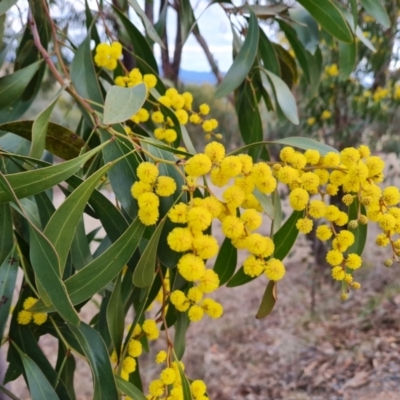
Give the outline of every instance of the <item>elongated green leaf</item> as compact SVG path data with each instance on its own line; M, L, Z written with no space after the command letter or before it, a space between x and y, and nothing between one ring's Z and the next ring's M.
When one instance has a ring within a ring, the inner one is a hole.
M270 196L260 192L257 188L253 192L253 194L257 199L261 205L263 209L263 211L267 214L269 218L273 220L275 215L274 205L273 204Z
M41 370L34 361L21 351L21 349L14 343L13 343L19 354L21 358L24 368L27 379L30 392L33 400L55 400L59 399L54 389Z
M243 44L239 52L224 78L217 88L215 93L215 97L218 98L224 97L234 91L244 80L252 68L258 50L259 34L259 30L257 18L252 10L250 8L250 13L249 26L247 34Z
M180 5L179 3L181 9L180 14L180 19L181 37L182 45L186 41L193 28L198 30L198 28L190 0L180 0Z
M126 395L136 400L146 400L147 398L140 389L139 389L131 383L125 380L118 376L115 376L116 381L118 390L119 390Z
M126 156L123 160L119 161L113 169L109 172L108 177L114 192L118 200L131 219L136 217L138 209L136 200L133 198L130 190L133 183L137 180L136 171L141 159L137 153L129 154L134 149L131 143L128 139L124 140L120 136L111 142L110 145L104 148L103 153L104 162L111 162L124 156ZM100 132L102 142L108 141L110 135L105 131L101 130Z
M37 71L42 61L38 61L30 65L9 75L0 78L0 109L5 109L21 96L27 86Z
M280 260L283 260L289 252L293 246L295 242L298 235L298 230L296 226L297 220L303 216L303 211L294 211L278 232L273 236L273 240L275 245L274 257Z
M3 14L14 5L17 3L17 0L2 0L0 3L0 15Z
M65 282L71 301L75 305L81 303L91 297L105 287L111 280L115 278L134 253L143 234L144 230L144 226L137 218L128 228L111 246L98 257L85 267L69 278ZM49 312L53 310L52 308L46 308L40 300L32 307L32 311L42 311Z
M124 329L124 315L122 299L121 292L121 277L120 274L117 278L114 288L107 306L106 316L108 329L110 334L111 339L115 350L117 354L120 354L123 339Z
M358 7L357 0L351 0L349 1L351 8L351 10L353 18L353 25L349 25L353 28L353 31L355 31L357 25L358 19Z
M369 14L373 17L385 28L389 28L391 25L389 17L385 8L381 1L382 0L361 0L361 4L364 8L368 14Z
M315 19L321 26L324 29L339 40L350 44L353 40L353 35L346 21L340 11L331 0L297 0Z
M45 149L46 139L49 122L50 117L54 107L65 88L61 88L61 90L57 93L55 97L49 105L41 111L41 112L33 123L32 128L32 142L30 151L29 156L33 158L41 158L44 150Z
M300 65L304 72L305 76L307 82L310 83L311 79L310 75L310 71L308 63L307 52L298 38L295 30L288 24L281 20L280 19L279 25L282 30L287 38L293 50Z
M260 26L259 31L259 52L263 63L265 68L273 73L278 76L280 75L280 68L279 61L276 54L275 50L267 36L264 32Z
M93 237L88 238L86 235L83 216L82 216L77 224L75 234L71 246L71 256L73 265L76 270L80 270L88 264L93 261L93 257L91 253L89 244L93 240L95 236L102 227L95 228L91 233Z
M272 203L274 208L274 218L271 225L271 236L272 236L281 228L282 220L282 208L280 196L278 189L276 189L271 196Z
M158 44L163 48L165 48L165 45L155 29L152 22L149 20L146 14L139 4L136 0L128 0L129 3L141 19L145 28L147 34L150 38L151 39Z
M69 400L76 400L74 384L74 377L76 366L75 358L71 352L66 350L65 346L61 343L59 343L58 354L56 366L56 370L60 375L60 380L65 386L69 396Z
M257 94L259 93L259 88L262 87L262 82L254 78L251 82L246 81L241 85L237 91L236 111L238 118L240 132L243 139L246 144L261 141L263 138L263 130L261 116L259 109ZM249 153L253 160L257 160L260 154L260 149L254 147ZM254 75L259 76L259 73L253 69Z
M306 52L308 64L309 65L311 82L310 81L309 89L307 92L308 98L311 99L317 96L318 94L319 85L321 80L323 68L322 67L323 60L322 59L322 53L318 46L313 56L310 52Z
M0 264L5 260L12 248L14 240L13 235L13 229L11 213L10 205L5 203L0 205Z
M129 37L130 42L133 46L135 50L134 55L138 67L142 73L150 73L158 75L158 66L156 61L152 50L149 44L142 34L134 24L116 7L114 7L115 14L117 15L125 28ZM164 92L165 90L165 86L159 78L156 86L157 90Z
M322 156L329 152L333 152L338 153L338 150L330 146L312 139L300 137L290 137L287 138L276 140L270 143L274 143L281 144L296 147L304 150L311 149L318 150Z
M133 284L138 287L142 288L146 287L150 287L152 282L153 282L155 271L157 256L157 250L160 238L161 233L165 224L166 218L163 218L159 223L157 227L143 252L139 261L133 274Z
M345 80L349 77L352 71L354 70L357 56L357 45L355 40L353 43L347 44L339 41L339 68L340 76L339 74L340 79Z
M275 305L277 298L277 292L276 294L277 286L277 282L275 281L269 281L260 304L256 317L258 319L262 319L269 315L271 311L272 311Z
M72 61L70 69L71 80L78 94L95 102L103 105L103 97L100 88L93 62L90 46L91 36L90 38L90 31L88 35L78 48ZM94 104L93 107L99 111L103 110Z
M115 399L119 398L115 380L107 349L101 337L97 331L84 323L77 327L69 324L69 327L82 348L87 358L92 371L94 389L93 400Z
M361 255L364 249L366 243L368 226L359 223L356 229L351 230L355 237L355 242L350 247L347 252L350 254L353 253ZM356 220L358 219L358 207L359 205L358 200L354 200L352 204L349 207L349 221ZM360 210L362 215L366 215L366 210L362 204Z
M67 291L60 277L60 266L58 256L54 248L38 229L30 225L30 254L31 264L35 272L36 276L55 308L65 320L74 325L79 325L80 319L72 305L68 296Z
M183 312L178 312L177 317L177 321L175 325L174 349L176 357L181 360L184 354L186 345L186 333L190 323L187 313Z
M216 260L214 266L214 271L218 274L220 281L220 287L224 284L231 278L235 271L237 262L237 250L232 244L230 239L225 238L220 249Z
M297 23L292 26L296 32L298 38L303 45L306 50L308 50L312 54L314 54L318 47L320 40L320 33L318 24L315 20L306 9L299 7L294 7L289 9L289 14L291 19Z
M289 88L292 88L293 85L298 82L298 75L297 66L295 60L289 52L282 46L275 43L272 43L274 50L278 57L280 68L280 76Z
M116 162L105 165L92 175L75 190L66 199L52 216L44 231L45 235L53 245L60 259L61 277L63 274L66 260L72 243L76 228L86 205L92 193L99 181Z
M48 240L43 234L29 219L25 214L26 219L29 224L30 252L30 256L31 264L35 272L36 276L44 290L56 309L64 319L72 324L77 325L81 322L78 315L70 302L64 285L60 277L60 269L58 256L54 248ZM22 210L22 208L17 198L5 176L0 173L0 186L12 199L17 206Z
M279 77L268 70L262 69L262 70L268 77L274 89L276 100L285 116L294 124L299 124L296 101L292 93L289 88L283 80Z
M57 165L24 172L7 175L5 176L9 182L18 198L24 198L41 192L54 186L68 178L76 172L101 149L107 146L111 142L107 141L101 145L77 158ZM0 189L0 203L12 200L8 194L4 190Z
M183 396L183 400L191 400L193 399L191 391L190 386L188 379L183 370L179 362L177 363L181 379L182 388ZM175 357L176 359L176 354Z
M0 333L0 337L4 338L3 337L6 324L10 311L12 299L13 294L17 276L19 260L18 261L16 250L12 249L3 262L0 267Z
M47 128L47 133L45 139L45 148L50 152L66 160L70 160L79 156L81 149L85 146L85 142L76 134L67 128L52 122L49 122ZM0 131L4 131L13 133L30 141L32 137L32 129L34 121L15 121L13 122L9 122L0 125Z
M126 121L139 111L146 99L147 95L147 86L143 83L127 88L117 86L113 86L108 90L105 101L104 110L104 116L103 120L104 124L114 124Z
M27 356L33 360L49 382L54 383L57 378L57 374L47 358L43 353L38 343L39 339L35 337L31 330L30 326L26 326L18 324L17 319L17 315L22 307L22 299L26 298L25 292L21 294L20 300L17 305L12 318L9 332L10 342L15 343ZM7 371L8 377L10 380L14 380L23 372L23 365L17 351L14 346L10 346L9 350L8 359L14 371L11 373L12 370ZM55 389L56 392L60 400L72 400L68 394L64 385L61 381ZM55 332L54 336L59 339L58 334Z

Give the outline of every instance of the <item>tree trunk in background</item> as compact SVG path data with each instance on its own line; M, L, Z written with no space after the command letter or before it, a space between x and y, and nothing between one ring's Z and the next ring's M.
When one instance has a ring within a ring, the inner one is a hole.
M136 67L135 62L133 55L128 51L124 49L123 49L122 53L123 57L123 63L124 65L127 69L129 71ZM112 0L112 4L122 12L126 14L129 8L127 2L124 2L124 5L121 4L122 2L118 0ZM117 38L119 38L120 34L119 30L119 26L116 22L114 27L115 29L117 34ZM130 50L134 50L133 48Z

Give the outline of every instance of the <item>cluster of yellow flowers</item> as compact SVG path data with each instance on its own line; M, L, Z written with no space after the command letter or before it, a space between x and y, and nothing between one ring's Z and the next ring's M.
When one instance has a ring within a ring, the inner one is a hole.
M32 320L37 325L41 325L47 321L47 313L36 312L32 312L28 310L39 300L37 298L31 297L27 297L23 303L23 309L18 312L17 318L17 322L22 325L28 325Z
M156 363L160 364L167 361L167 366L159 373L159 378L150 382L149 387L149 394L146 396L148 400L184 400L184 395L182 387L182 380L180 371L184 371L185 367L182 361L175 361L169 362L166 351L160 351L156 357ZM190 389L191 395L194 400L209 400L209 398L206 394L207 388L206 384L201 380L195 380L190 383Z
M169 88L162 96L155 92L153 93L154 99L149 99L146 103L148 107L141 108L136 114L131 117L131 121L137 124L146 122L150 119L159 126L154 130L154 136L158 139L170 143L176 142L177 137L177 133L175 129L173 120L167 115L163 109L165 107L173 111L179 123L183 125L190 123L201 126L206 135L207 141L213 137L217 139L222 139L222 135L214 132L218 127L218 122L215 118L207 119L203 119L210 113L210 106L204 103L200 105L198 111L194 111L192 107L193 97L190 92L179 93L175 88ZM97 66L113 70L117 67L117 60L121 57L122 51L122 46L119 42L114 42L110 45L104 42L97 45L94 60ZM157 84L157 77L153 74L142 74L138 68L134 68L124 76L118 76L113 80L117 86L124 87L132 87L140 83L144 83L149 90L155 88ZM130 132L129 126L127 131Z
M96 46L96 53L94 59L96 66L103 67L109 70L114 70L117 66L118 60L122 55L122 45L118 42L112 42L110 45L106 43L101 43Z
M131 189L132 196L138 201L139 211L138 216L142 223L146 225L154 225L157 221L159 217L159 196L163 197L167 197L171 195L176 191L177 185L173 178L166 176L159 176L159 171L156 165L149 162L142 162L137 169L137 175L139 180L134 183Z
M143 350L142 344L139 340L143 337L146 337L150 341L158 339L160 334L157 326L157 322L152 319L146 319L141 326L140 324L135 325L131 338L128 344L127 354L122 361L114 348L114 350L111 355L111 359L112 363L116 365L115 369L117 369L118 362L122 362L120 375L124 380L129 380L129 375L135 371L137 366L136 358L137 358L142 354Z
M169 162L185 180L180 189L187 194L188 201L176 203L168 212L168 217L174 226L167 236L168 246L174 251L182 254L177 264L177 271L187 283L182 289L171 290L168 273L163 278L163 285L157 297L162 305L158 320L147 319L142 325L135 326L124 360L114 351L111 358L118 367L123 378L129 380L129 374L135 371L138 357L142 354L142 336L152 341L159 337L158 322L164 323L167 307L174 307L178 312L185 313L191 322L199 321L206 315L217 319L223 315L223 306L213 299L203 297L215 291L220 286L220 278L214 270L206 267L206 262L218 254L219 244L211 232L213 221L219 221L223 235L228 238L236 249L247 252L243 265L243 272L253 279L263 274L270 280L279 281L285 276L285 266L275 253L274 239L258 231L263 223L264 211L259 199L276 191L278 184L285 184L289 189L289 202L292 209L302 214L296 221L296 227L302 234L309 234L315 227L317 239L331 243L326 255L333 279L342 282L342 298L347 299L349 289L360 289L360 284L353 279L353 272L363 265L359 252L353 245L355 241L354 230L370 221L377 222L382 231L375 240L379 246L391 246L393 255L384 262L388 266L400 258L400 239L394 236L400 233L400 191L392 185L383 190L377 185L383 180L384 160L371 155L368 146L350 147L338 152L332 151L322 155L319 151L312 149L301 152L289 146L283 147L277 162L256 162L247 154L229 155L221 143L214 141L206 145L204 152L196 154L185 161ZM207 104L202 104L197 112L192 110L193 98L189 92L180 93L172 87L161 95L155 90L157 79L153 74L143 74L136 68L125 75L115 78L116 86L129 87L144 82L149 90L149 97L144 106L130 120L136 125L150 120L155 124L154 137L169 144L176 143L178 134L171 117L171 111L182 126L188 123L201 124L208 138L221 136L213 131L219 126L215 119L204 120L211 110ZM160 197L168 197L176 192L178 185L171 176L160 176L159 167L161 160L142 150L149 157L139 165L136 172L138 179L131 187L132 196L138 201L138 216L143 225L152 226L159 221ZM181 362L171 360L172 346L166 329L167 351L160 351L156 357L156 363L166 365L157 378L149 384L147 399L182 400L183 396L181 376L184 366ZM193 398L197 400L207 400L206 385L201 381L193 381L190 385ZM328 120L333 115L326 109L317 117L308 118L307 123L312 126L317 120ZM325 69L326 74L333 78L339 75L338 65L332 64ZM331 204L331 198L339 195L343 197L341 207ZM222 190L221 195L214 194L207 180ZM356 217L350 220L347 207L356 208ZM131 125L125 127L128 136L135 136ZM375 96L386 97L386 92L377 90ZM96 55L108 53L100 49ZM199 190L204 196L198 196Z

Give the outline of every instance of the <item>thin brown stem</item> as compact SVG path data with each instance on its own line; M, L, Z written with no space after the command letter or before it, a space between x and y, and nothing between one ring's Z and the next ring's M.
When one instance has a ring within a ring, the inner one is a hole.
M28 23L30 27L33 37L35 46L39 51L54 77L59 82L62 87L66 86L66 89L67 92L77 101L97 120L98 119L94 112L93 108L87 103L85 99L81 97L78 93L69 86L67 87L63 77L60 74L47 51L43 46L41 42L36 23L33 16L31 11L29 11L28 16Z
M58 44L56 26L52 20L50 14L46 0L42 1L45 12L50 24L53 38L54 50L61 67L66 78L69 79L69 73L66 67L61 54Z

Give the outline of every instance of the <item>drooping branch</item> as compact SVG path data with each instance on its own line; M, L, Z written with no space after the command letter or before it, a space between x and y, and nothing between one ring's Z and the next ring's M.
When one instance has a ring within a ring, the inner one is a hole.
M206 41L198 29L193 29L193 33L203 50L210 65L212 71L216 78L218 83L220 83L223 79L218 67L218 66L212 54Z

